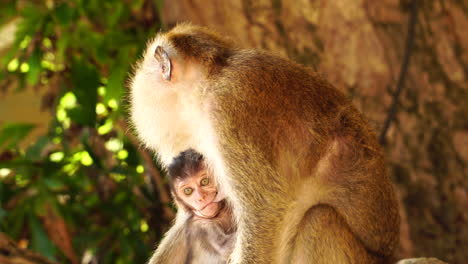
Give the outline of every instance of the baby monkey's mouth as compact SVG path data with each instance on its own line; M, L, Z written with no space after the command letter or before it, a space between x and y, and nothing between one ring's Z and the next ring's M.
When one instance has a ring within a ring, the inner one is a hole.
M212 200L205 205L200 209L198 210L201 211L202 211L210 205L213 204L221 202L216 200L216 197L217 193Z
M208 219L214 218L218 216L222 210L224 210L226 203L224 199L220 201L216 201L214 200L205 205L202 209L198 210L197 210L196 214L201 217ZM218 204L218 207L216 211L211 215L206 215L203 213L204 209L213 204Z
M197 211L202 211L210 205L214 203L216 203L212 201L208 203L200 209Z

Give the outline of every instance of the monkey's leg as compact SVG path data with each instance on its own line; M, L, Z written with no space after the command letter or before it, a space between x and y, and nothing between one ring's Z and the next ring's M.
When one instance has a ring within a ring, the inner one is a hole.
M298 227L296 236L292 242L293 251L290 259L282 259L283 263L293 263L342 264L361 264L382 263L383 259L373 255L366 250L363 245L350 230L343 218L330 206L321 204L313 207L307 211Z

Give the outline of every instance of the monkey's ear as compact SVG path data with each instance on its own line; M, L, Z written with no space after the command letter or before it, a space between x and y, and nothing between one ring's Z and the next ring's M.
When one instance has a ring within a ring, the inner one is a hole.
M159 63L161 68L161 71L163 79L169 81L171 78L171 62L167 53L161 46L157 46L155 50L154 56Z

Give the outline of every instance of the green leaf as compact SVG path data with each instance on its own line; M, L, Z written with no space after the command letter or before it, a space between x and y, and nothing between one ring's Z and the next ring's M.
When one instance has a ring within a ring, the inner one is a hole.
M38 252L42 255L45 256L51 260L55 260L54 255L56 254L56 250L54 246L47 235L40 222L36 216L31 216L29 222L29 224L31 229L32 237L32 249Z
M1 223L3 219L7 214L7 212L0 207L0 221Z
M56 179L51 178L48 178L44 179L44 182L47 187L48 188L53 191L57 191L63 189L64 187L64 183Z
M50 141L50 138L46 136L40 136L37 141L26 150L26 159L32 161L37 161L42 159L43 158L41 154L45 146L46 147Z
M107 102L112 99L115 99L119 101L122 96L124 90L125 84L125 80L127 79L128 65L130 65L128 61L129 53L129 48L123 48L119 53L117 58L112 69L109 77L105 96L104 97L104 102L108 103Z
M19 45L23 39L27 36L31 36L35 35L37 31L41 28L42 24L42 20L44 16L43 9L39 8L35 5L30 4L26 4L26 7L23 8L21 14L22 19L18 25L15 36L15 45Z
M67 111L68 115L72 121L77 122L75 123L91 126L93 122L92 123L92 118L90 117L90 113L87 113L87 111L83 111L83 108L81 107L76 107L78 108L71 109Z
M79 106L68 112L71 119L76 122L83 125L94 126L96 121L96 117L97 89L100 84L99 75L94 65L93 65L80 59L76 59L72 65L72 80L74 88L73 91L76 96Z
M7 1L6 3L2 2L2 4L0 7L0 12L2 15L2 17L0 19L0 23L4 23L10 19L10 17L15 16L17 15L16 2L17 1Z
M123 13L124 9L124 6L122 2L116 2L116 3L112 5L112 13L107 16L107 23L109 28L111 28L115 27Z
M68 26L70 23L74 18L74 10L70 8L70 7L66 2L62 2L64 3L59 4L55 9L54 15L55 17L61 25L66 26Z
M13 123L9 124L4 124L4 125L0 132L0 149L7 143L9 144L4 148L13 148L17 146L21 140L23 140L32 130L35 126L34 124L18 123Z
M7 65L13 60L19 48L19 45L16 45L11 47L6 54L3 54L0 59L0 63L3 69L5 72L8 67Z
M69 45L70 35L67 34L58 39L56 43L57 47L57 51L56 54L57 58L57 62L62 63L64 62L65 58L65 53Z
M35 49L28 61L29 66L29 70L27 74L27 83L30 85L35 85L38 83L40 74L41 72L41 65L42 53L39 49Z

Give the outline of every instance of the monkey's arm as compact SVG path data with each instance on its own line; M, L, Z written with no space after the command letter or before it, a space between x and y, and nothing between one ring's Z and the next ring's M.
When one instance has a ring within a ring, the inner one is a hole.
M153 255L150 260L148 264L185 264L188 256L187 233L185 224L187 220L187 216L179 211L177 215L175 224L171 228L170 230L166 232L165 236L161 242Z

